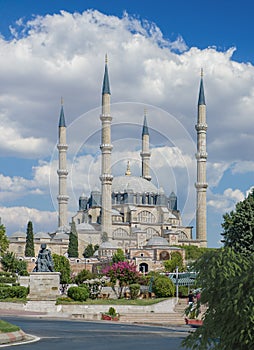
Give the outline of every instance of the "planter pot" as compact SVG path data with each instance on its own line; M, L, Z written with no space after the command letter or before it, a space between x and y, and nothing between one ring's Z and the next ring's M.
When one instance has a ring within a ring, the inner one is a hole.
M106 314L102 314L101 317L102 321L103 320L118 321L119 320L119 316L111 316Z
M195 319L191 319L185 318L185 322L186 324L191 326L192 327L196 328L201 326L203 325L203 321L201 320Z

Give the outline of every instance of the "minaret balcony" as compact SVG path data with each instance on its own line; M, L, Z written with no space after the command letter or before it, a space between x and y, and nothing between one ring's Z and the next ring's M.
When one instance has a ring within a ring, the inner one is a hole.
M140 156L143 157L150 157L151 156L151 152L140 152Z
M111 152L113 148L113 145L111 144L102 144L101 143L100 148L102 152L110 151Z
M205 151L200 151L196 153L195 156L197 160L206 160L208 156L208 153Z
M66 144L58 144L57 147L59 151L64 150L65 152L68 148L68 145Z
M102 114L100 115L100 119L102 122L106 121L104 122L112 121L112 118L110 114Z
M204 182L199 182L195 183L196 190L197 188L198 190L201 189L207 189L208 185L208 183Z
M195 129L198 131L207 131L208 125L205 123L199 123L195 125Z
M68 170L66 169L59 169L58 168L57 173L61 178L61 176L66 177L68 174Z
M100 176L100 180L103 184L107 184L105 183L111 184L113 180L113 175L109 174L105 174L107 173L103 174Z
M57 198L58 202L61 203L67 203L69 199L69 196L65 195L58 195Z

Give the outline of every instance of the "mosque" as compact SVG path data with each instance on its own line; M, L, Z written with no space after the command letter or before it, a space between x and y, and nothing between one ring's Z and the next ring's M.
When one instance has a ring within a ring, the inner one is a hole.
M153 184L150 172L150 161L151 155L149 143L149 130L146 112L144 116L141 140L141 177L131 175L129 162L124 176L114 177L111 171L111 156L113 148L111 141L111 125L110 102L111 94L107 58L106 61L102 89L101 132L101 173L100 177L101 185L101 191L93 190L89 196L80 195L77 212L72 218L72 222L75 222L78 235L79 254L80 258L88 244L99 244L98 257L111 256L119 247L132 259L138 260L141 265L149 262L169 259L172 252L177 251L184 256L183 245L195 245L201 247L207 247L206 216L206 192L208 185L206 181L206 163L207 159L206 146L206 108L202 72L200 83L198 102L197 121L195 128L197 132L197 146L196 159L197 163L196 200L196 237L193 239L192 227L183 225L180 211L178 208L177 195L173 192L167 196L163 189L159 189ZM59 186L58 201L58 230L53 233L47 233L39 232L34 235L35 251L37 252L41 243L46 243L53 252L63 255L67 253L70 228L68 218L68 206L67 179L68 175L67 162L67 156L68 146L66 141L67 131L63 106L62 104L59 121L59 141L57 146L59 154L59 169L57 170ZM25 234L17 232L10 236L10 249L20 256L24 255Z

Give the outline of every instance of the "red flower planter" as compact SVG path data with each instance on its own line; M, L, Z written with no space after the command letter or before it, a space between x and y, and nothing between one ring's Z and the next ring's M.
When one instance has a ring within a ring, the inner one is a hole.
M117 321L119 320L119 316L113 316L115 317L106 314L102 314L101 317L102 320L106 320Z
M195 319L191 319L185 318L185 322L186 324L191 326L192 327L197 328L195 327L199 327L203 325L203 321L201 320Z

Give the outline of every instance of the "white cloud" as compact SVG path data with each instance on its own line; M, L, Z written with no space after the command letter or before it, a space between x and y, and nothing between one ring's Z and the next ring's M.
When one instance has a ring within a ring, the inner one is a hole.
M27 224L30 219L33 223L34 233L41 231L48 232L54 231L56 228L57 216L56 212L45 211L41 211L33 208L23 207L18 207L12 206L14 207L0 207L0 215L2 222L6 227L7 235L9 235L15 231L20 230L26 233Z
M208 200L208 206L212 207L215 211L220 212L223 214L227 212L229 212L235 209L235 206L237 202L244 200L245 197L242 191L238 189L232 190L234 189L228 188L222 193L224 194L218 194L210 195L211 200Z

